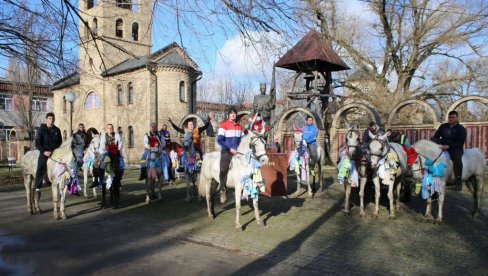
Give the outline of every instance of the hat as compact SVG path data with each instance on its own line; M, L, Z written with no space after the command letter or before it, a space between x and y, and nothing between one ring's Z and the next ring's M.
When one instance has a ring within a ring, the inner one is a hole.
M235 106L231 106L228 110L227 114L233 113L237 114L237 108Z

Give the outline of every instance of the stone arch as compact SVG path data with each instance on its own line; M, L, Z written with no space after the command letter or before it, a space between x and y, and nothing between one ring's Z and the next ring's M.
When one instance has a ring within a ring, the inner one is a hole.
M386 128L390 127L397 116L399 111L403 108L409 105L419 105L425 108L432 118L433 120L433 125L434 127L438 127L440 123L441 119L441 113L439 109L429 104L424 101L414 99L410 99L401 102L396 105L391 111L389 115L385 126Z
M448 113L454 110L462 104L469 101L478 101L487 105L488 105L488 98L480 96L466 96L468 97L464 97L458 100L451 105L444 116L446 121L448 120Z
M350 103L343 106L338 109L334 116L331 124L330 135L330 153L329 153L333 163L336 163L338 158L338 152L339 142L338 133L340 120L343 114L344 113L352 109L360 109L366 111L372 121L381 126L381 119L378 112L372 107L363 103L357 102L355 103Z

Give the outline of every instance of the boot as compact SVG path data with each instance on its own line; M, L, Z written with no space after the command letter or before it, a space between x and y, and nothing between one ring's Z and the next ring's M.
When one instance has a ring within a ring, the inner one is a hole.
M98 187L100 183L99 183L97 179L94 180L96 181L93 181L92 185L88 188L91 188L89 189L94 188Z
M459 176L456 180L455 185L446 187L450 190L455 191L462 191L462 183L463 183L461 178Z
M141 169L140 176L138 180L140 181L146 179L147 173L147 168L145 167L141 167Z

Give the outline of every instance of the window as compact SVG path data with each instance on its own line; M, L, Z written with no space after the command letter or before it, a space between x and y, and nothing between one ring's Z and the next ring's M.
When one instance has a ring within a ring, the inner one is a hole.
M120 84L118 85L117 86L117 105L122 105L123 103L123 89L121 84Z
M121 126L118 126L117 131L117 132L122 138L123 133L122 128Z
M12 96L10 95L0 94L0 110L11 111L13 111L13 105Z
M122 38L123 36L123 20L121 19L117 19L116 22L116 37L118 37Z
M132 37L133 41L138 41L138 30L139 28L138 23L133 23L132 26Z
M181 102L186 102L186 100L185 85L184 81L181 81L179 87L179 98Z
M128 104L133 104L135 99L133 83L131 82L129 82L128 85Z
M97 35L98 31L98 25L97 18L94 18L93 21L92 26L92 30L94 35Z
M94 0L87 0L87 9L90 9L94 7Z
M101 103L100 99L97 93L93 92L90 92L87 97L85 103L85 110L97 109L100 107Z
M64 95L63 98L63 113L66 113L67 111L67 101Z
M117 0L116 2L116 6L120 8L127 9L131 10L132 2L131 0Z
M135 141L133 128L134 127L130 126L128 128L128 148L133 148L135 144Z
M48 111L48 107L47 98L35 97L33 97L32 100L32 111L46 112Z

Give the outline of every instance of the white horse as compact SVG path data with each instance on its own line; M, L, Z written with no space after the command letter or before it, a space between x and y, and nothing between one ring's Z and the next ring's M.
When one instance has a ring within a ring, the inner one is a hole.
M295 193L298 196L301 192L301 188L302 180L305 179L306 184L308 188L308 194L311 198L313 195L313 184L315 184L315 176L313 177L313 181L311 181L310 176L310 170L316 168L310 168L310 159L311 159L309 150L305 144L303 138L303 133L294 127L294 136L295 150L290 157L295 159L294 162L288 162L291 164L295 164L295 170L300 170L296 172L297 180L297 189ZM325 168L325 151L321 146L317 145L317 158L316 162L317 172L319 183L319 191L323 189L323 168ZM303 173L301 172L303 169Z
M383 179L383 184L388 185L388 191L390 218L395 217L395 209L399 210L400 207L399 202L400 191L404 176L408 169L407 156L401 145L396 143L389 143L381 139L372 139L369 145L370 165L376 172L373 179L375 186L375 210L373 214L377 218L379 211L380 189L380 174L379 170L384 168ZM380 165L380 161L385 163L381 164ZM364 209L360 211L364 212Z
M83 163L82 156L83 158L84 145L77 145L72 150L71 143L72 139L70 138L63 143L58 149L54 150L51 157L47 160L47 179L52 183L53 209L53 215L54 219L66 219L65 208L65 199L67 188L64 181L59 181L61 175L65 172L69 171L69 165L76 162L80 167ZM34 215L34 211L41 213L41 210L39 204L39 198L35 194L35 178L38 158L40 153L39 150L26 152L22 160L22 170L27 200L27 212ZM35 209L33 211L33 204Z
M361 216L365 216L364 205L364 190L367 182L368 162L367 154L365 150L361 147L360 140L360 134L356 127L351 127L346 136L346 150L347 154L350 159L355 161L356 168L358 172L359 181L360 212ZM344 183L345 193L345 199L344 212L348 213L350 210L350 202L351 186L349 181L345 179ZM373 177L376 173L376 170L371 170Z
M87 190L88 182L88 175L90 172L93 176L93 180L95 181L96 175L94 175L94 166L95 162L100 156L99 150L100 144L100 138L99 134L94 134L92 139L84 155L83 159L84 163L82 167L83 171L83 177L84 181L83 190L84 197L87 198L88 196ZM94 198L98 197L97 196L96 187L92 188Z
M184 135L183 148L183 153L181 157L181 164L184 169L184 172L186 184L186 197L184 201L189 202L191 197L190 194L190 183L193 184L193 188L196 195L197 191L196 183L198 174L197 166L198 166L196 158L196 151L194 146L193 141L192 133L187 133Z
M447 165L445 169L445 174L440 179L441 188L438 192L438 217L436 222L442 223L443 219L443 207L445 196L445 191L446 183L454 183L455 180L453 172L452 161L444 155L442 150L439 145L428 140L420 140L413 145L418 155L412 166L412 171L415 178L422 179L423 175L425 171L427 158L431 160L435 166L443 162ZM485 171L486 169L485 161L483 152L478 148L472 148L470 149L465 149L462 158L463 166L462 177L462 181L465 181L474 198L474 209L472 213L473 217L479 217L481 210L481 205ZM430 196L427 200L427 206L424 219L433 219L432 212L432 200Z
M242 229L239 219L240 215L241 199L243 188L240 182L242 178L248 175L251 168L249 162L246 158L246 154L250 153L252 158L259 161L262 166L268 162L268 157L266 153L264 138L258 134L250 133L243 137L238 148L238 153L232 158L226 184L228 188L235 188L235 194L236 214L235 225L236 229ZM215 196L217 191L218 185L212 185L213 182L219 184L220 165L220 152L213 152L205 155L201 169L199 185L199 195L206 198L208 215L211 220L215 218L214 204ZM255 213L255 218L258 225L264 225L264 222L260 220L258 200L253 198L253 205Z

